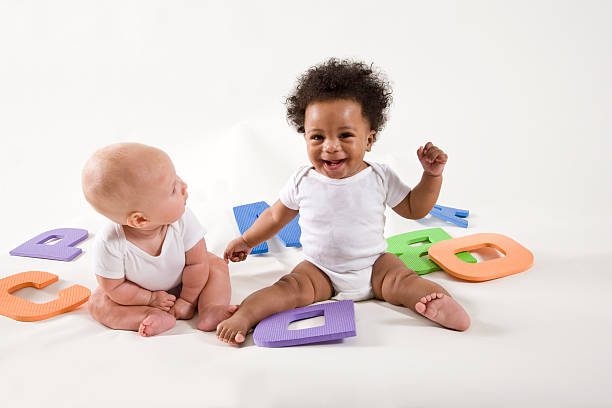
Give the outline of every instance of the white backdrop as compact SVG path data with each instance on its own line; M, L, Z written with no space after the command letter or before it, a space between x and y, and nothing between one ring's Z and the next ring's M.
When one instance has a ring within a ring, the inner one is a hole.
M437 278L460 292L474 317L474 327L459 340L464 356L444 359L434 352L390 370L395 375L415 375L429 362L484 383L482 393L462 393L466 383L434 383L440 373L426 368L423 381L406 398L401 381L377 378L378 363L394 361L393 344L377 343L379 357L367 355L362 377L379 396L353 389L354 399L309 389L320 373L314 365L276 383L255 378L262 365L253 362L241 371L240 360L251 354L275 367L288 354L252 347L238 350L218 348L213 337L206 337L206 345L235 364L230 372L241 372L241 386L233 390L231 380L201 396L194 378L170 390L175 399L179 389L206 406L230 406L246 401L265 406L293 405L376 404L386 406L441 405L528 404L535 401L558 406L606 406L605 390L610 384L611 307L607 301L612 282L609 271L612 192L610 186L612 79L612 2L474 1L459 2L325 1L30 1L0 0L0 174L5 231L0 237L1 277L33 268L59 273L67 286L75 282L95 288L86 255L71 264L12 257L7 252L38 233L57 227L82 227L94 232L102 221L85 203L80 190L80 169L90 153L107 143L136 140L166 149L190 187L190 204L209 228L208 246L219 254L236 231L231 214L231 206L261 200L272 203L290 171L307 159L301 139L286 123L283 103L299 73L331 56L361 59L379 66L391 79L395 95L389 121L369 159L390 163L410 184L418 181L420 172L415 150L430 139L450 154L440 203L472 210L470 230L451 229L455 235L483 231L508 234L535 252L534 271L489 285L464 286L439 274ZM0 389L6 400L34 407L42 401L17 386L23 376L34 376L31 384L53 395L43 401L57 407L83 403L94 390L99 401L114 401L111 390L104 394L93 384L72 400L55 387L43 380L53 369L70 351L60 348L46 370L36 368L45 357L52 325L61 323L79 337L85 328L106 333L81 310L43 323L24 324L0 318L0 368L19 367ZM299 254L279 250L273 275L252 276L252 271L266 271L267 257L233 267L234 301L239 302L252 288L273 282ZM187 354L189 343L171 335L142 344L126 338L123 350L176 348ZM399 336L393 324L402 314L378 321L372 302L360 306L381 332ZM328 380L358 385L352 364L325 362L319 370L329 370L329 364L346 364L347 371L335 366ZM497 381L490 378L495 362L479 365L465 356L478 356L483 349L491 352L506 371ZM433 221L411 222L389 215L388 235L438 223ZM86 372L88 366L101 367L94 348L72 343ZM148 401L149 406L166 401L165 397L135 397L126 385L116 397L118 401ZM277 386L287 391L291 381L303 383L302 395L279 391L275 397L261 391ZM440 331L425 334L412 330L409 341L434 344ZM296 350L295 361L309 361L317 347ZM538 345L529 357L537 362L514 365L534 342ZM327 351L352 358L367 351L350 354L345 343ZM139 385L158 384L147 369ZM518 331L521 347L507 349ZM175 368L199 372L200 368L184 363ZM178 334L192 333L189 327L178 325ZM25 289L24 296L44 296ZM513 394L519 385L525 392Z

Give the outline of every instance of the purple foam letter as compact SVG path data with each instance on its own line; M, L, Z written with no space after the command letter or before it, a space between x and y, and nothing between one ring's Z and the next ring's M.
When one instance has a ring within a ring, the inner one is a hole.
M71 261L83 251L79 248L74 248L74 246L88 237L88 231L83 229L69 228L62 228L48 231L36 236L14 249L10 251L10 255L66 261ZM61 240L52 244L47 244L50 240L58 239Z
M254 330L253 338L256 345L264 347L282 347L322 342L341 339L347 337L356 336L353 300L346 300L338 302L319 304L295 309L275 314L261 321ZM318 316L325 316L325 324L321 326L296 330L289 330L288 326L292 322Z

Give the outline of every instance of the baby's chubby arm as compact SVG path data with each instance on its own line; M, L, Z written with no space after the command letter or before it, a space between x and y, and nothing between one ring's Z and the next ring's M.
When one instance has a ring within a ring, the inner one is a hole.
M421 180L393 210L404 218L413 219L420 219L425 217L434 206L438 198L442 183L442 173L448 157L443 151L428 141L424 146L419 147L417 151L417 155L423 167L424 171Z
M105 278L97 275L96 278L101 288L111 300L118 304L131 306L140 305L156 307L164 311L169 311L175 302L175 296L171 295L164 291L149 291L124 278L116 279Z
M207 253L207 248L204 239L203 239L185 253L185 265L182 276L182 287L180 296L176 301L171 311L177 319L190 319L193 317L198 299L209 277L209 265Z
M228 244L224 253L224 260L227 261L237 262L245 260L252 248L269 239L275 235L297 215L299 211L288 208L278 199L272 206L268 208L260 215L252 226L241 236L234 239Z

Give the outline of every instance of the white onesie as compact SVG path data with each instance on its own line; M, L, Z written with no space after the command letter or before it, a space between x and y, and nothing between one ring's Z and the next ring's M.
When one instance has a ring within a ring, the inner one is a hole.
M160 254L156 256L152 256L126 239L122 225L110 223L103 228L96 236L92 248L94 273L102 277L114 279L124 278L150 291L162 290L167 291L176 287L181 283L183 270L185 265L185 253L192 248L203 238L205 231L191 210L186 208L182 217L168 226Z
M305 259L318 267L329 276L336 292L334 299L364 300L372 297L371 278L372 266L378 257L385 252L387 245L384 235L385 215L386 206L395 207L406 197L410 190L387 165L368 162L369 167L350 177L341 179L333 179L319 173L311 166L303 167L293 174L280 193L280 200L286 207L300 211L301 242Z

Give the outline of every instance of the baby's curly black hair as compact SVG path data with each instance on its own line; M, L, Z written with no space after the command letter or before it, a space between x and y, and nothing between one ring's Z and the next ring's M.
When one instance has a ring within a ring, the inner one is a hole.
M286 100L288 122L297 129L300 134L305 132L304 126L305 112L308 105L313 102L335 99L346 99L353 100L361 105L363 115L369 121L370 129L378 132L383 128L387 118L387 112L392 100L392 92L389 82L382 73L374 69L373 65L368 65L363 62L331 58L326 61L311 68L299 77L294 91Z

